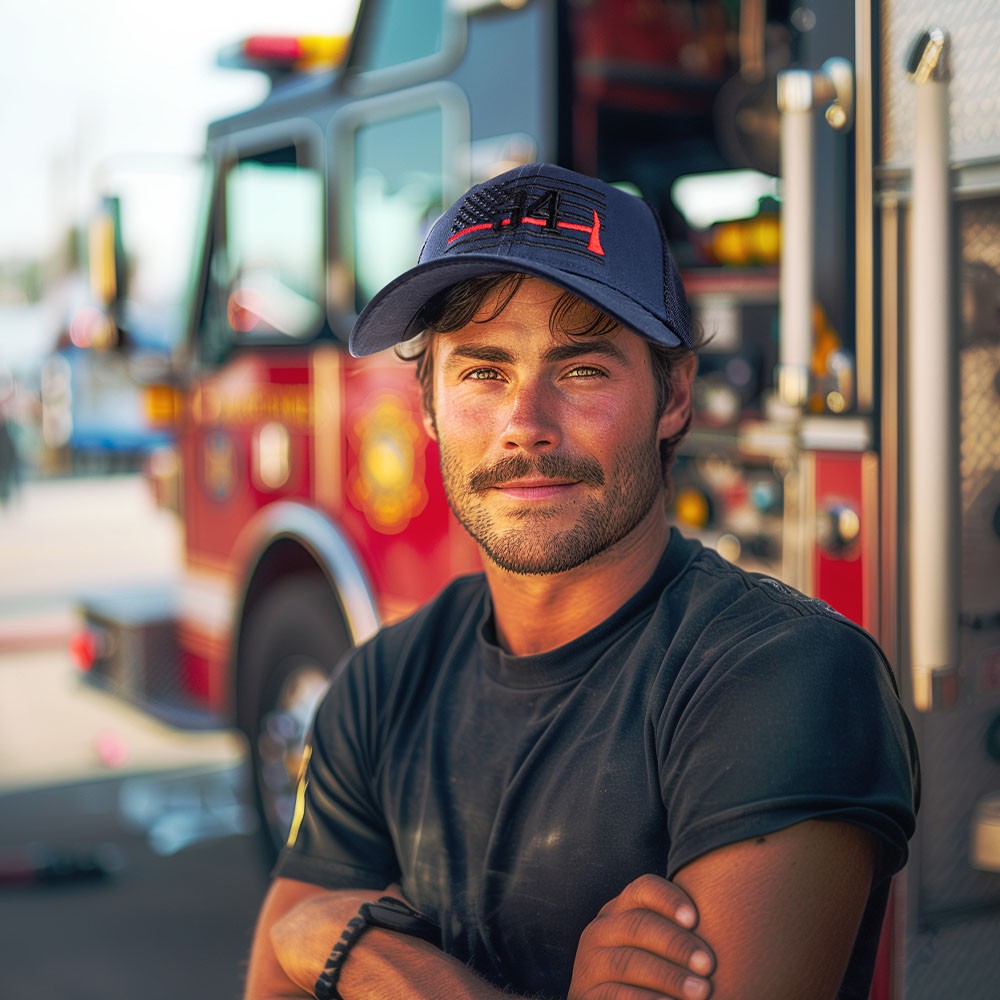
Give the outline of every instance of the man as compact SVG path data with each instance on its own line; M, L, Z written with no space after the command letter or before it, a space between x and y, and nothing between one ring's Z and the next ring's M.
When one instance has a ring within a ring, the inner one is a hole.
M343 662L316 717L296 818L257 926L246 993L250 999L280 996L407 997L736 998L866 997L890 876L904 864L916 806L916 751L886 663L868 636L824 605L773 581L744 573L671 529L664 514L672 451L689 426L695 341L678 273L654 212L633 195L551 165L530 165L474 188L434 225L416 266L380 292L358 319L350 346L359 355L394 346L417 359L429 432L438 442L449 505L483 552L483 574L460 579L409 620L385 629Z

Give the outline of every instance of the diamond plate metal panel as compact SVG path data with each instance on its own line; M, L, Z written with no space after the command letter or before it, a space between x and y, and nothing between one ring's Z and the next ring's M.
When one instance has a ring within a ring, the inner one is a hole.
M931 713L917 719L924 787L924 795L908 888L920 917L919 928L912 928L906 946L906 1000L933 1000L945 996L984 999L995 996L1000 973L1000 952L995 948L1000 921L1000 874L981 872L970 865L971 819L978 800L1000 789L1000 765L986 754L986 729L1000 711L1000 689L991 669L1000 636L994 617L1000 609L1000 540L994 527L994 515L1000 505L1000 198L957 202L956 221L961 243L959 358L960 402L961 576L959 647L963 695L961 704L948 711Z
M972 920L926 932L910 942L908 953L904 995L907 1000L995 1000L998 990L996 956L997 944L1000 939L1000 915L975 915Z
M995 0L964 0L958 3L941 0L887 0L880 5L880 55L882 130L880 146L882 163L903 168L910 163L914 114L913 86L904 69L907 52L920 32L933 25L941 26L950 36L950 58L951 158L955 160L987 158L1000 155L1000 6Z
M962 580L961 611L968 617L1000 612L1000 541L994 528L994 516L1000 505L1000 198L960 203L957 210L962 249L961 297L962 343L960 354L962 558Z

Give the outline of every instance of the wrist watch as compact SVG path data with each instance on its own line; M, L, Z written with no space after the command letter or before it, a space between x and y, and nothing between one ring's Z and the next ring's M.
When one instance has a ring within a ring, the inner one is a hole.
M395 931L422 939L441 948L441 932L436 923L401 900L387 895L376 901L362 904L359 913L365 920L368 925Z
M351 948L369 927L378 927L419 938L441 948L441 933L439 927L430 919L401 900L386 895L375 901L362 904L357 915L350 921L331 951L323 971L317 980L314 989L315 1000L343 1000L336 988L344 962Z

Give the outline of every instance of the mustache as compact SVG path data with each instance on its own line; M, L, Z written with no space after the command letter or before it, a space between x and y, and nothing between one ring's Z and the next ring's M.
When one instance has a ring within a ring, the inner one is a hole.
M469 489L474 492L483 492L510 481L532 477L540 477L558 480L578 481L588 485L597 487L605 485L604 471L596 460L588 458L576 458L559 455L543 455L530 459L520 453L500 460L493 464L475 470L469 477Z

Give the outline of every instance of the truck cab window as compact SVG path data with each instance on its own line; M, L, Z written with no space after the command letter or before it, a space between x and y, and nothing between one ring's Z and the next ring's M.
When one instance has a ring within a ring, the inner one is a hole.
M240 160L230 168L222 183L221 212L217 212L202 325L203 359L210 362L220 360L234 344L310 340L322 326L324 306L324 186L321 172L298 165L293 148L264 156Z
M355 269L355 307L359 311L375 293L389 281L414 264L427 231L444 208L443 200L444 180L443 115L441 107L436 106L403 116L386 119L362 126L355 134L355 170L351 211L353 224L343 236L348 245L352 244Z
M418 61L435 55L443 49L447 24L446 19L455 17L447 0L390 0L370 7L367 21L359 37L352 58L353 68L364 72L371 72Z

